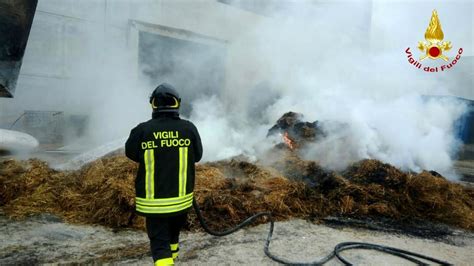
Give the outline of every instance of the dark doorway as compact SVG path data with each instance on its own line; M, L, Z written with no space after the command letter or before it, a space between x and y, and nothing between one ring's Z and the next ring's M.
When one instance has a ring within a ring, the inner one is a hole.
M155 86L163 82L167 82L173 85L179 90L183 102L181 113L185 115L189 115L191 108L190 103L195 99L204 95L218 94L223 89L225 73L225 46L221 44L219 45L213 45L164 36L162 35L141 31L139 35L139 61L140 67L144 75L150 80L151 84Z

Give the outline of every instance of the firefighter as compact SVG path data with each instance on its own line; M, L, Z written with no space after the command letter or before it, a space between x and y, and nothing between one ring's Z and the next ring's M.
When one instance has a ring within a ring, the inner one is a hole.
M154 90L149 100L153 110L151 119L133 128L125 145L126 156L132 160L139 163L139 166L135 182L136 198L136 213L146 217L146 228L150 243L151 251L155 265L173 265L179 250L179 232L186 222L187 218L187 213L192 206L195 180L195 163L202 158L202 145L198 131L192 122L179 118L179 111L181 100L176 90L169 84L163 83Z

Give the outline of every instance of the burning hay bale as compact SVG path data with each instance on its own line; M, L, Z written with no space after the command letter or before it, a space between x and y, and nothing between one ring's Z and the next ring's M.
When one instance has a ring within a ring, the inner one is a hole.
M267 136L270 136L276 134L280 134L282 135L286 145L290 147L290 149L295 149L302 145L306 142L311 142L316 141L316 139L324 137L325 135L318 123L318 121L312 122L304 122L300 119L303 119L303 115L299 113L291 112L286 112L282 117L278 119L276 123L273 127L269 129Z
M322 218L327 216L376 217L388 218L403 222L415 219L439 222L472 230L474 229L474 190L451 182L432 172L424 172L417 174L403 172L394 167L375 160L364 160L351 166L341 173L325 170L315 162L302 160L289 151L280 161L266 167L240 160L223 161L198 165L196 170L197 177L195 194L205 216L214 228L223 229L233 225L253 214L263 211L272 211L277 219L281 220L295 217L304 218ZM48 212L61 216L68 222L98 224L114 227L126 227L143 228L143 219L134 215L134 181L137 165L121 155L113 155L94 161L77 171L61 172L49 168L46 163L35 160L26 162L8 161L0 162L0 205L9 217L19 218L37 213ZM198 228L197 221L192 213L190 221L191 228Z
M282 137L284 142L276 147L281 148L287 147L291 150L296 150L303 147L309 143L320 141L329 136L329 132L345 132L349 126L346 124L334 121L317 121L311 122L303 121L304 116L302 114L293 112L288 112L278 119L275 125L268 130L267 136L271 136L279 133Z

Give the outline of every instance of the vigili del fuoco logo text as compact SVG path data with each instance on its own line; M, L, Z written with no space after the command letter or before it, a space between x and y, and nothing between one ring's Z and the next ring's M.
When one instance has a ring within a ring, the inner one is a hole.
M409 47L404 51L407 54L408 62L418 69L421 69L427 72L439 72L446 71L454 67L459 61L463 52L463 48L459 48L455 57L451 60L445 52L452 50L452 45L450 41L444 41L444 36L438 16L437 11L433 10L430 22L425 34L425 41L419 41L418 45L418 49L423 53L419 59L415 59L413 54ZM421 62L426 59L435 60L441 59L445 61L441 66L424 66Z

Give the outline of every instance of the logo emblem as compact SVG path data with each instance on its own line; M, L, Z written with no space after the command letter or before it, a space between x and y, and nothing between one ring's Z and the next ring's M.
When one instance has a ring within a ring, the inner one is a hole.
M416 68L428 72L443 72L453 68L460 60L463 52L463 48L458 48L457 55L450 59L442 53L450 50L452 46L450 41L443 41L444 36L438 16L437 11L433 10L429 25L425 33L425 41L418 42L418 49L424 53L417 61L409 46L405 51L409 63ZM426 60L422 63L420 62L427 58L434 60L440 58L449 63L443 63L440 65L436 62L432 62L425 64Z
M418 45L419 50L426 54L420 57L420 61L425 60L423 59L429 58L434 60L440 58L446 61L450 60L442 53L445 51L449 51L452 47L450 41L443 41L444 36L438 16L437 11L433 10L430 22L428 27L425 33L425 41L420 41Z

